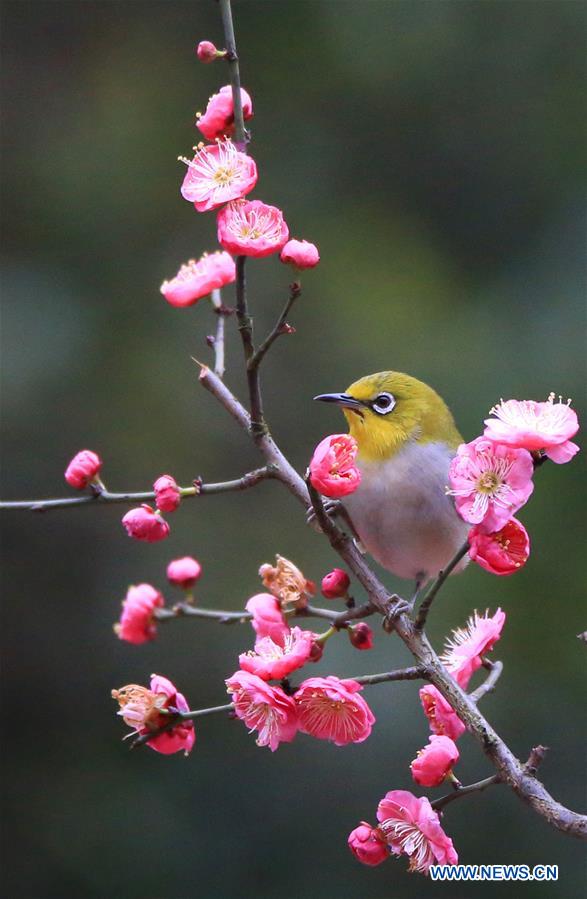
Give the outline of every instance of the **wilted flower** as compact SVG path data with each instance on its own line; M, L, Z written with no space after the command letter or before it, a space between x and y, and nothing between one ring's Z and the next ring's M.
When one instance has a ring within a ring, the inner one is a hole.
M241 199L232 201L220 210L217 217L218 233L218 241L224 248L235 255L258 257L264 257L279 251L287 241L289 232L281 211L276 207L268 205L259 200L248 201Z
M252 616L252 625L258 638L270 637L277 645L283 645L284 640L290 630L282 611L279 601L272 594L257 594L249 599L245 607Z
M196 125L206 139L211 141L234 134L234 111L231 85L226 85L209 99L205 113L197 115ZM243 112L243 117L245 121L253 116L253 109L251 96L241 87L241 100Z
M166 538L169 534L170 528L166 521L150 506L144 504L128 511L122 519L122 523L126 530L129 536L135 539L147 542L156 542Z
M378 827L374 827L366 822L362 822L359 826L352 831L348 838L348 846L355 857L364 864L371 866L375 866L386 860L389 856L389 850L386 841Z
M525 565L530 553L530 541L527 531L520 521L513 517L498 531L490 534L481 533L477 527L472 528L469 534L469 556L485 570L497 575L507 576L513 574Z
M90 450L82 450L76 454L70 462L65 472L65 479L69 485L79 490L83 489L96 478L102 467L102 460L96 453Z
M164 601L161 593L149 584L145 583L129 587L122 605L122 613L119 622L114 625L114 630L120 639L135 644L140 644L154 639L157 632L154 614L154 609L163 607Z
M237 671L232 677L226 680L227 690L232 695L235 706L235 712L238 718L242 719L250 730L258 732L257 746L268 746L274 752L281 742L292 742L297 731L297 712L295 702L279 686L270 686L258 676L245 671Z
M204 254L198 261L190 260L187 264L182 265L178 273L172 280L163 282L160 291L168 302L175 307L185 307L193 305L198 299L209 295L212 291L235 281L236 275L236 269L234 261L228 253L219 251L209 254Z
M458 513L464 520L477 525L485 532L497 532L529 498L534 488L532 477L534 467L530 453L524 449L516 449L495 443L484 437L479 437L469 443L460 445L449 469L450 495L454 496Z
M325 496L332 498L339 498L354 492L358 487L361 481L361 473L355 463L358 450L356 441L350 434L335 434L324 438L318 445L315 450L310 463L310 480L315 489Z
M153 486L155 496L156 506L160 511L169 512L175 511L180 504L181 498L180 489L173 477L169 475L161 475L155 482Z
M305 240L300 241L295 239L287 241L280 254L280 259L283 263L291 265L298 269L302 270L314 267L319 263L320 259L318 248L313 244Z
M173 560L168 564L166 573L169 582L186 590L191 589L201 575L202 568L199 562L190 556L187 556Z
M204 40L199 43L196 50L197 56L200 61L206 64L211 62L220 56L225 55L225 51L218 51L215 45L211 41Z
M370 626L363 622L361 622L353 626L349 626L347 630L351 644L356 648L360 650L370 650L373 646L373 632Z
M419 694L423 709L429 721L431 730L435 734L447 736L456 741L466 729L464 724L450 705L434 685L429 684L420 689Z
M458 856L454 848L452 840L445 834L440 824L438 813L431 806L427 797L417 797L408 791L395 790L387 793L378 806L377 815L380 831L386 839L395 855L405 854L410 858L409 870L427 874L432 864L452 865L458 863Z
M343 570L339 568L335 568L323 577L321 584L321 591L323 596L328 599L342 598L346 596L350 583L350 579L347 573Z
M151 675L150 689L134 684L128 685L118 690L112 690L112 698L118 701L120 708L118 713L129 727L133 728L133 733L127 736L147 734L151 731L155 731L169 723L170 717L162 712L167 709L175 709L181 712L189 712L189 707L183 695L177 691L173 683L163 676ZM191 750L195 741L195 732L192 720L180 720L177 725L147 741L147 746L163 754L170 754L184 749L186 756Z
M578 452L579 447L569 439L575 435L579 428L577 416L574 410L570 408L570 399L565 404L559 396L559 402L555 402L555 394L551 393L546 402L537 402L530 400L519 401L515 400L502 401L490 410L490 414L495 415L495 419L486 419L485 437L511 447L523 448L530 451L544 450L545 454L556 463L566 463Z
M432 735L428 744L418 752L417 757L412 762L410 766L413 778L417 784L427 787L433 787L438 786L444 781L454 765L458 762L460 754L456 745L452 739L445 735Z
M298 710L300 731L318 738L332 741L338 746L362 742L367 739L371 732L375 717L364 699L357 694L363 689L360 684L350 679L341 680L334 676L309 678L302 683L295 694L295 700Z
M296 608L304 608L307 604L307 598L315 593L315 587L312 581L307 580L300 570L292 562L281 555L276 554L276 565L272 566L267 563L262 565L259 570L264 586L278 599L283 609L292 606Z
M452 635L445 644L445 650L441 657L443 664L462 688L466 689L472 674L482 665L482 656L489 652L500 638L506 616L499 607L493 617L488 617L488 610L482 618L476 611L468 620L464 628L459 628L453 631Z
M275 642L269 637L262 637L255 642L255 650L239 655L240 668L267 680L275 679L280 680L288 676L291 672L300 668L310 661L314 639L314 635L311 631L303 630L295 626L290 632L282 638L282 643Z
M204 212L212 210L232 200L242 198L253 189L257 181L257 168L255 162L250 156L238 151L231 140L219 140L215 145L201 147L192 160L183 157L179 157L188 167L181 189L181 194L186 200L193 202L197 211Z

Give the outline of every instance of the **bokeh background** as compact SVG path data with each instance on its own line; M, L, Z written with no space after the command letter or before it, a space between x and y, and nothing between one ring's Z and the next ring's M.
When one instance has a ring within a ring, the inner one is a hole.
M448 401L467 440L477 435L489 407L502 396L544 398L551 389L571 397L584 415L584 55L585 6L575 2L396 2L345 0L238 1L234 9L244 85L254 94L253 151L261 174L255 195L284 209L293 234L319 244L323 262L303 279L304 294L293 317L298 334L281 342L264 367L266 409L276 436L299 469L319 439L343 426L338 411L310 402L317 392L342 389L358 376L387 367L408 371L432 383ZM257 567L280 551L317 580L337 561L279 485L265 484L246 494L187 501L171 519L172 536L162 545L130 542L120 526L121 506L46 514L4 513L4 896L26 899L355 898L520 896L518 884L434 884L407 873L404 859L366 870L348 854L345 837L360 819L373 820L376 803L388 789L411 787L408 764L429 734L414 684L381 685L367 694L379 721L367 744L340 749L302 736L274 754L257 748L241 723L209 717L199 725L197 746L189 759L126 750L109 690L157 671L177 682L194 708L225 702L223 679L235 670L237 654L252 643L250 630L189 621L164 625L156 642L136 648L116 641L111 630L128 583L148 581L166 590L163 570L169 558L192 552L205 567L198 596L205 605L237 609L258 589ZM104 478L111 489L146 489L164 471L182 481L232 478L259 463L245 437L198 386L192 356L210 358L204 337L214 327L206 303L185 311L166 306L157 288L185 260L215 246L214 215L199 215L178 195L183 168L175 160L198 140L193 116L228 78L222 64L198 65L192 49L202 37L223 45L217 6L212 0L189 2L4 2L3 7L3 499L66 495L62 471L75 450L91 446L105 457ZM506 608L509 621L495 655L506 663L502 682L482 706L520 758L538 741L551 747L541 775L559 800L579 809L584 801L584 651L575 635L584 629L584 521L583 460L543 467L523 518L533 538L533 556L524 571L506 580L472 569L449 585L430 619L436 645L475 608ZM583 846L548 827L503 787L449 806L443 821L466 863L558 863L559 883L526 885L523 892L541 898L577 896L583 882ZM373 652L358 654L341 635L315 673L353 674L380 671L409 661L398 640L380 633ZM286 297L289 273L274 257L248 265L257 334L269 328ZM470 738L463 737L462 781L488 775L488 765ZM227 383L242 394L240 349L230 322Z

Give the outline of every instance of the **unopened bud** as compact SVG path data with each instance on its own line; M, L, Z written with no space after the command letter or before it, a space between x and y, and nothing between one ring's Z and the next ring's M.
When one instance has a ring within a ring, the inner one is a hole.
M205 40L200 42L197 47L196 52L199 60L205 64L210 63L221 57L226 56L226 51L219 51L213 43Z
M371 628L366 623L362 622L347 629L350 641L353 646L360 650L367 650L373 648L373 633Z
M346 596L350 583L349 577L345 571L339 568L335 568L321 580L321 591L323 596L328 599L342 598Z

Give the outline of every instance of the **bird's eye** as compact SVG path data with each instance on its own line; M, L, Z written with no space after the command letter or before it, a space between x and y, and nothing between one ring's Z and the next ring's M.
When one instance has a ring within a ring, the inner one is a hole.
M376 397L372 404L373 410L381 415L385 415L392 411L396 403L394 396L388 392L383 392Z

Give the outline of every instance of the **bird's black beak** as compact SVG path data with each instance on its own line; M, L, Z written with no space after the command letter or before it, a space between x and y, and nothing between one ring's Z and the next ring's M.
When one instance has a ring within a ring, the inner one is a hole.
M331 393L329 394L322 394L314 397L313 400L337 404L341 406L346 407L355 411L360 411L364 404L359 400L358 400L346 393Z

